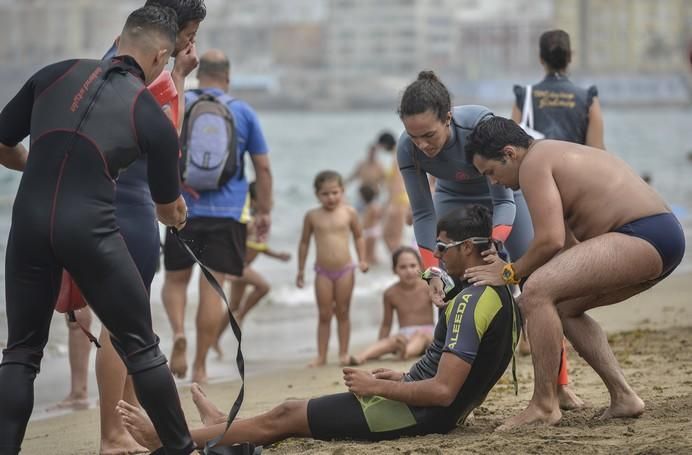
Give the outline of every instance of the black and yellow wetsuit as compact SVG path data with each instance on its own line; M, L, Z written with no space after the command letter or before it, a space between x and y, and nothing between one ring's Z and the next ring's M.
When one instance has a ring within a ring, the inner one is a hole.
M371 397L357 397L351 393L330 395L310 400L308 404L308 420L313 438L326 440L339 439L381 440L434 433L447 433L461 423L472 410L483 402L486 396L505 371L512 357L521 327L520 315L510 292L506 287L472 286L463 289L440 313L433 340L423 356L404 377L404 381L417 381L433 378L436 374L443 352L450 352L472 365L468 376L452 404L447 407L418 407L377 396Z

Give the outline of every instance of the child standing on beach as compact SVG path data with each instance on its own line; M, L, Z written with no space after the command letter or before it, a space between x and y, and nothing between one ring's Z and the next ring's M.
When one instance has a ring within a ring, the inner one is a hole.
M321 171L314 180L314 189L321 206L308 211L305 217L298 252L298 271L296 283L299 288L304 287L304 272L310 237L314 234L316 247L315 276L315 292L318 309L318 357L308 366L320 366L326 364L330 327L332 316L336 315L339 346L339 358L342 365L349 364L348 348L350 333L349 307L354 284L354 270L356 266L353 262L349 247L349 234L353 235L359 262L357 267L364 273L369 269L365 257L365 245L356 210L343 202L344 187L341 176L335 171Z

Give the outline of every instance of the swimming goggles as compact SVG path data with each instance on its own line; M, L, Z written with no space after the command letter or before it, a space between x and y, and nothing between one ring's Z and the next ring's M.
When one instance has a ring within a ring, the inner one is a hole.
M470 242L473 244L486 244L490 242L490 239L486 237L471 237L466 239L458 241L447 243L437 240L435 246L436 250L439 254L443 254L447 249L457 246L466 242Z

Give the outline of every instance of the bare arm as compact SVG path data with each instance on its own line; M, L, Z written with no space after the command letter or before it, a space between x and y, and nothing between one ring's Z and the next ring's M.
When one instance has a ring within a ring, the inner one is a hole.
M163 224L170 227L174 227L180 230L184 227L187 220L187 207L184 199L181 194L174 202L163 204L156 204L156 211L158 220Z
M174 65L171 76L178 93L178 120L173 122L177 127L179 135L181 130L185 111L185 91L184 82L186 77L198 66L199 62L196 51L195 43L190 43L186 48L178 53L175 59Z
M297 281L296 279L297 286L302 288L304 283L304 270L309 247L310 238L313 232L313 227L309 212L305 215L301 237L298 250L298 266Z
M368 269L368 265L365 259L366 253L365 241L362 234L362 230L356 210L349 207L350 221L350 227L352 231L359 263L359 267L362 272L366 272Z
M437 373L433 378L419 381L404 382L382 379L376 379L370 372L351 368L344 368L344 377L345 383L349 390L359 396L372 396L376 395L393 400L399 401L414 406L440 406L445 407L451 405L468 376L472 365L451 353L443 352Z
M291 259L291 254L287 252L281 252L270 249L272 248L268 248L262 253L267 256L283 261L287 261Z
M585 145L605 150L604 139L604 125L602 113L598 97L594 97L589 111L588 120L588 126L586 136L586 143Z
M0 164L10 169L21 171L25 168L28 155L28 152L21 143L11 147L4 144L0 143Z
M386 338L390 335L391 331L391 327L393 318L393 306L389 294L386 290L383 296L383 308L384 306L383 318L380 327L378 338L380 340Z
M255 226L257 238L261 241L266 241L267 236L271 225L271 219L270 215L273 203L272 195L273 187L273 181L268 154L251 154L251 158L255 172L256 177L257 197L256 205Z

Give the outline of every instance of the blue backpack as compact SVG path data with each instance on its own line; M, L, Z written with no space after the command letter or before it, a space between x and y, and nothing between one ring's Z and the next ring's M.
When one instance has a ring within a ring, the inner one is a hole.
M186 110L181 131L181 144L182 148L181 169L182 180L191 188L198 191L218 190L231 179L238 169L237 140L234 118L226 104L235 100L226 93L218 97L200 90L193 90L198 98L188 106Z

